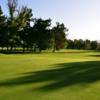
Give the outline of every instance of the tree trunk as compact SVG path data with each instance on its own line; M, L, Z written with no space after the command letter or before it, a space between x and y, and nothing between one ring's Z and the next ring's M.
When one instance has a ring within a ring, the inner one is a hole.
M53 52L55 52L56 46L56 40L54 43L54 47Z
M32 44L31 46L31 52L32 50Z
M7 52L9 50L7 45Z
M15 47L15 52L16 50L16 45Z
M34 47L34 52L36 52L36 43Z
M25 50L24 46L23 45L23 54Z
M41 46L39 49L39 52L41 52Z
M27 51L29 51L29 48L27 46Z
M23 54L25 51L25 42L23 40Z
M2 50L3 52L3 48L2 46Z
M11 45L10 53L12 54L12 47Z
M54 47L53 52L55 52L55 44Z
M58 50L59 52L59 47Z

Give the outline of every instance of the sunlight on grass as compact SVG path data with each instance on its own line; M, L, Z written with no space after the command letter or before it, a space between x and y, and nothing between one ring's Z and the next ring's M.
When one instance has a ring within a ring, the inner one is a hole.
M51 49L50 51L45 50L41 52L43 53L37 54L31 53L23 54L17 53L12 54L8 54L0 53L0 100L50 100L99 100L100 98L99 94L100 94L99 88L100 86L100 59L100 52L83 50L63 50L57 51L53 54Z

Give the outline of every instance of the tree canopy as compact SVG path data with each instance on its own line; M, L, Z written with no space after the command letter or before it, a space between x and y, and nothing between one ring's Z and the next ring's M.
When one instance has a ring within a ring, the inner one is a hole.
M36 47L38 47L40 52L45 49L48 48L54 48L53 52L54 50L55 52L55 48L58 49L57 47L58 43L61 45L61 48L65 47L66 43L66 33L68 30L62 22L61 25L58 21L56 24L57 25L51 28L51 20L50 18L46 19L38 18L33 18L33 16L32 9L28 8L25 6L19 7L22 9L18 9L18 0L7 0L7 4L9 13L9 16L7 17L4 16L1 7L0 8L0 46L3 47L10 47L10 52L12 53L13 48L16 47L23 47L23 51L24 53L26 47L28 51L29 48L31 48L31 51L34 46L34 51L36 51ZM6 31L3 29L6 28ZM30 23L32 22L33 24Z

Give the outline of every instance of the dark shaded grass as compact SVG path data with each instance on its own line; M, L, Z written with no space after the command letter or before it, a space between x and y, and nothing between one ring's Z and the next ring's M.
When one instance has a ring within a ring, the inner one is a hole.
M96 81L100 80L100 62L98 61L87 61L85 62L68 63L56 64L57 69L48 70L33 72L25 73L21 73L25 75L24 77L15 78L15 79L8 80L5 82L0 82L0 86L12 86L28 84L40 83L44 82L53 81L53 83L47 84L37 88L35 89L42 91L51 91L65 87L77 84L86 83L86 84L95 82Z
M25 50L25 52L23 53L23 51L19 49L15 50L13 50L12 53L9 51L5 50L1 51L3 50L0 50L0 53L5 54L36 54L40 54L40 52L36 52L32 51L28 50L30 51Z
M8 51L4 49L3 51L1 50L0 49L0 53L4 54L36 54L46 53L50 53L50 52L53 53L53 52L52 48L50 51L49 49L49 52L44 52L48 50L42 50L40 53L38 49L37 50L35 53L33 50L25 50L25 52L23 53L23 52L22 48L19 49L13 50L12 53L10 53L9 49ZM71 49L67 50L69 49L65 50L65 52L61 50L55 52L58 53L62 54L67 53L85 53L96 52L94 53L98 52L96 53L100 52L100 51L94 50L69 50Z
M88 56L95 57L100 57L100 55L90 55Z

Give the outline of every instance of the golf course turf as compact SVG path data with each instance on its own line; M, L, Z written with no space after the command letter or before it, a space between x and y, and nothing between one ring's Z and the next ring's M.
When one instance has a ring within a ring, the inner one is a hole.
M36 52L37 53L31 52L32 53L28 52L23 53L19 52L14 52L10 54L6 52L1 52L0 55L0 100L100 100L100 53L99 51L85 50L63 50L57 51L54 53L52 53L52 50L44 50L40 53Z

